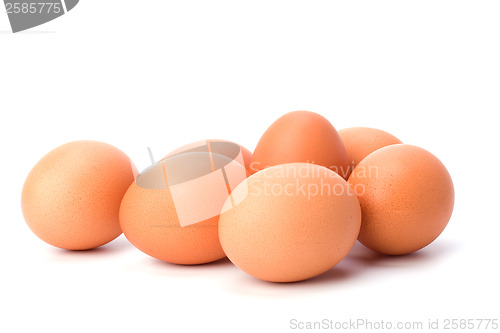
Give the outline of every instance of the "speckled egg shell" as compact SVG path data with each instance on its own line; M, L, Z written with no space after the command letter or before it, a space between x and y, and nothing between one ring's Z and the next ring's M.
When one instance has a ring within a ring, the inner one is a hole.
M31 230L40 238L51 245L65 249L82 250L94 248L110 242L121 234L118 215L121 201L125 192L134 179L135 168L128 157L120 150L110 145L94 141L75 141L63 145L53 150L43 157L33 168L25 181L22 193L22 210L26 221Z
M401 144L402 142L397 138L391 134L379 129L364 127L354 127L339 130L338 132L346 149L350 167L348 174L349 175L357 164L364 158L374 151L383 147L395 144Z
M350 189L346 181L336 173L322 166L302 163L294 163L270 167L251 176L233 191L231 200L227 199L226 204L236 203L234 207L221 214L219 224L219 235L222 246L228 257L235 265L247 273L259 279L276 282L290 282L308 279L328 271L345 257L355 242L360 228L361 213L357 197Z
M395 255L407 254L418 250L426 246L435 240L445 228L451 216L454 204L454 187L450 176L446 168L434 155L423 149L415 146L404 144L398 144L385 147L377 150L365 158L357 165L349 179L350 184L358 195L362 211L362 222L359 241L370 249L384 254Z

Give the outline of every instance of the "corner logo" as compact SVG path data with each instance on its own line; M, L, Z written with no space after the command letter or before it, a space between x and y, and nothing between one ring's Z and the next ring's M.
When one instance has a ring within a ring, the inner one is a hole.
M75 7L80 0L4 0L6 10L13 33L29 29L40 25L55 19L65 14Z

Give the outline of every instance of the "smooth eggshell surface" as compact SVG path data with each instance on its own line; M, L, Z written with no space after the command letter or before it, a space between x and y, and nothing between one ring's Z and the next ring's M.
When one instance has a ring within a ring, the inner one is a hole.
M348 158L350 165L349 175L357 164L364 158L374 151L383 147L395 144L401 144L402 142L397 138L391 134L379 129L364 127L354 127L339 130L338 132L346 149Z
M356 195L352 193L346 181L336 173L324 167L312 164L300 163L294 163L270 167L251 176L233 191L231 200L227 199L226 204L236 203L235 207L221 214L219 224L219 235L222 246L228 257L236 266L251 275L260 279L275 282L290 282L308 279L328 271L345 257L355 242L359 231L361 219L360 207Z
M110 242L121 234L118 215L121 201L125 192L134 179L135 168L128 157L122 151L108 144L92 141L78 141L65 144L53 150L43 157L34 167L29 174L25 182L22 193L22 210L26 221L31 230L40 238L51 245L65 249L82 250L94 248Z
M170 193L168 189L146 189L139 186L134 182L128 190L121 205L120 216L121 227L126 237L136 248L149 255L160 260L172 263L189 265L206 263L223 258L225 255L220 245L217 230L219 216L217 216L189 226L181 227L178 220L176 211Z
M284 115L275 121L265 132L259 141L252 156L251 168L253 173L270 166L296 162L311 163L324 166L338 173L347 179L348 165L349 165L346 150L336 130L328 120L319 114L307 111L295 111Z
M359 241L370 249L384 254L395 255L407 254L418 250L426 246L435 240L445 228L451 216L454 204L454 187L450 176L446 168L434 155L423 149L415 146L404 144L398 144L385 147L377 150L365 158L357 165L349 179L350 184L358 195L362 211L362 222Z

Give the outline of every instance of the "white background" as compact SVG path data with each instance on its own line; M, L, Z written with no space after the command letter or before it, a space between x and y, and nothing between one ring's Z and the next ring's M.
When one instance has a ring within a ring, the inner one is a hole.
M71 12L56 20L23 33L11 34L6 13L0 12L0 51L1 173L5 180L1 187L0 278L0 332L208 332L288 332L292 318L302 321L365 319L376 321L421 321L460 318L500 318L498 256L500 252L499 182L500 40L500 1L248 1L178 1L82 0ZM295 284L275 284L258 281L235 268L228 260L208 265L185 267L159 262L136 250L123 236L96 251L70 252L50 247L31 233L23 219L20 206L21 185L32 166L47 152L65 142L80 139L92 139L111 143L126 152L142 170L149 164L148 145L157 158L186 143L209 138L229 139L253 149L264 130L283 113L300 109L315 111L327 117L337 129L354 126L367 126L385 129L405 142L426 148L444 161L455 183L456 207L447 229L436 242L411 256L381 258L359 245L333 270L315 279Z

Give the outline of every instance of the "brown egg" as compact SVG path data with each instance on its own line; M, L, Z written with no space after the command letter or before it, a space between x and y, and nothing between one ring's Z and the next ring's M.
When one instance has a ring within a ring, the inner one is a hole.
M363 127L355 127L339 130L338 132L343 142L346 149L348 158L350 165L348 177L354 168L360 161L371 153L380 148L390 145L403 143L393 135L379 129Z
M26 221L31 230L40 238L53 246L73 250L82 250L94 248L110 242L121 234L118 216L120 203L125 192L134 179L135 168L128 157L120 150L110 145L94 141L78 141L65 144L53 150L43 157L34 167L29 174L25 182L22 193L22 210Z
M446 168L434 155L423 149L415 146L404 144L398 144L382 148L369 155L357 165L349 179L350 184L358 195L362 211L362 224L358 240L370 249L384 254L395 255L407 254L425 247L436 239L445 228L451 216L454 203L454 187L450 176Z
M270 166L288 163L300 162L317 164L327 167L343 176L347 174L349 165L346 150L336 130L328 120L319 114L307 111L295 111L284 115L278 119L268 128L259 141L252 157L251 169L253 173Z
M123 199L120 210L120 223L125 236L138 249L151 256L167 262L186 265L207 263L226 257L219 242L218 227L219 215L230 192L242 181L247 178L243 160L244 154L238 144L216 140L208 140L200 143L186 146L169 154L165 158L143 172L129 188Z
M219 222L219 235L222 246L229 259L238 267L247 273L259 279L276 282L290 282L308 279L328 271L345 257L355 242L360 228L361 213L357 197L350 189L346 181L336 173L324 167L312 164L300 163L293 163L270 167L251 176L235 189L225 204L232 209L224 209Z
M196 224L181 227L178 220L176 211L169 189L147 189L139 186L134 182L128 190L123 200L120 213L121 226L126 237L136 248L153 257L163 261L179 264L199 264L214 261L226 257L220 245L217 232L218 216L210 218Z

